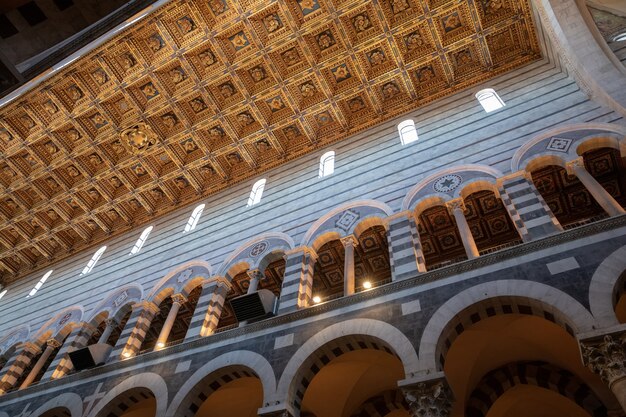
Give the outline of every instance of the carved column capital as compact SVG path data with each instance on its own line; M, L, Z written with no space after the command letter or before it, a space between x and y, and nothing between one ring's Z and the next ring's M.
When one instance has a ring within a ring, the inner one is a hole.
M107 327L115 327L119 325L118 321L113 318L108 318L104 320Z
M464 202L465 201L461 198L457 198L446 202L445 204L450 214L454 215L454 210L460 210L463 214L466 208Z
M589 342L585 341L581 342L581 350L584 363L591 371L597 374L610 386L615 382L626 377L626 334L609 334L604 336L601 340L591 341Z
M174 294L171 296L172 302L173 304L177 304L180 306L186 302L187 300L187 298L183 295L179 293L178 294Z
M411 411L411 416L416 417L449 417L452 406L453 396L449 386L443 378L434 380L421 382L411 385L401 387Z
M586 170L583 157L579 157L570 161L566 162L566 170L568 174L573 175L576 171L580 169L584 169Z
M59 341L55 339L50 339L46 341L47 346L50 347L54 349L60 348L62 345L63 344Z
M257 269L250 269L252 270L247 270L246 272L250 279L256 279L260 281L264 279L265 278L263 273L261 270Z
M350 235L340 239L341 242L344 247L344 248L348 246L355 247L358 245L358 241L354 235Z

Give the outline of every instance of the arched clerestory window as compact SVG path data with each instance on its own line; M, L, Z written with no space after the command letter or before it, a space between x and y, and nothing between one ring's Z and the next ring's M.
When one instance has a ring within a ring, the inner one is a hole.
M149 235L153 228L153 226L149 226L148 228L144 229L144 230L139 238L133 247L130 252L130 256L131 255L138 253L141 249L145 243Z
M43 285L50 276L52 274L53 270L49 270L39 281L35 286L29 293L27 297L27 298L35 295L36 293ZM0 298L6 293L6 289L0 296Z
M81 273L82 276L91 272L102 255L105 251L107 247L108 246L103 246L94 254Z
M205 207L205 204L201 204L195 208L192 213L182 233L186 233L192 231L196 226Z
M324 153L320 159L319 172L319 177L321 178L332 175L334 171L335 153L334 151L329 151Z
M248 208L249 207L259 203L261 200L262 194L266 183L266 179L260 179L253 185L247 204Z
M483 108L487 113L497 110L505 106L504 102L499 96L496 91L490 88L489 88L478 91L475 96Z
M418 140L418 136L416 127L414 122L411 118L403 121L398 124L398 130L402 146Z

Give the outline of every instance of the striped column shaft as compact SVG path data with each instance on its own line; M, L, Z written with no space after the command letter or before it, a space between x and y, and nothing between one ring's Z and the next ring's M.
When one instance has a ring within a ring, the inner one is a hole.
M417 226L411 212L405 211L387 218L387 235L392 279L393 281L405 279L426 271L425 261L419 237Z
M13 388L18 380L21 376L26 368L30 365L34 357L35 357L41 352L40 348L31 342L27 342L22 347L17 349L13 356L4 367L0 376L0 394L2 394Z
M204 337L213 334L217 328L225 302L228 293L230 289L230 284L225 280L223 281L219 281L214 290L213 295L209 303L201 329L200 336Z
M74 328L50 365L42 378L42 382L51 379L57 379L68 374L74 367L72 362L69 357L69 353L87 346L88 341L96 330L94 326L86 322L84 322Z
M523 241L529 241L556 233L563 230L559 222L551 211L543 198L532 182L527 176L526 171L520 171L499 180L499 190L501 198L515 225Z
M286 263L285 270L279 302L278 314L287 313L302 308L308 307L312 302L312 295L314 268L317 256L311 249L304 247L300 247L286 253L285 258Z
M213 279L203 284L201 294L193 314L189 328L185 337L185 341L193 340L202 336L203 326L217 289L219 283L222 278L216 278L218 279Z
M144 339L152 321L155 315L159 310L158 306L151 302L147 301L143 301L134 305L131 315L126 324L109 358L109 362L134 356L139 352Z

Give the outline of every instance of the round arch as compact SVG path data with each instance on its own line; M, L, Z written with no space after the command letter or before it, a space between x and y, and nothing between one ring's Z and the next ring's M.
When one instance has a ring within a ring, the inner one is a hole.
M143 297L143 288L138 284L129 284L112 291L95 307L92 310L89 316L85 321L97 326L101 320L98 320L99 317L105 318L104 314L109 318L115 317L122 308L130 303L135 303L141 301Z
M438 200L447 201L451 199L459 197L461 190L472 183L485 182L495 184L496 180L503 175L500 171L489 166L474 164L465 164L438 171L428 176L411 188L406 195L402 203L402 210L413 210L422 200ZM450 180L454 183L454 187L445 192L440 186L438 191L435 184L446 176L450 176Z
M291 395L292 387L301 382L297 377L307 360L319 349L331 342L349 336L370 336L383 342L389 346L402 363L406 379L412 377L417 372L419 363L416 351L408 338L397 328L387 323L371 319L352 319L332 325L319 332L306 341L292 356L285 368L281 376L276 390L276 394L269 403L273 404L283 403L291 407L294 400Z
M331 235L337 237L344 237L352 234L356 227L365 220L372 218L385 218L392 215L393 211L387 204L373 200L360 200L347 203L334 208L313 223L304 236L300 246L312 247L315 241L323 235Z
M604 259L597 268L592 276L589 288L589 303L591 312L596 320L604 327L609 327L619 324L614 308L614 296L617 283L621 275L626 269L626 246L622 246Z
M196 287L201 284L211 276L212 272L211 266L208 262L200 260L194 260L181 265L166 274L153 288L147 296L146 299L153 302L158 305L168 296L176 293L180 293L186 296Z
M219 276L225 276L230 270L234 266L238 264L247 264L250 269L258 268L260 263L265 256L271 252L280 250L287 251L294 248L295 244L292 238L288 234L277 232L269 232L258 236L242 245L234 251L222 263L217 274Z
M5 354L6 351L18 343L27 341L29 337L30 333L30 326L26 324L10 330L5 336L0 339L0 356Z
M272 397L276 390L276 378L272 367L264 357L254 352L240 350L223 354L211 360L200 368L189 377L174 397L164 417L175 417L181 415L179 412L184 405L185 401L195 387L205 378L209 376L213 373L222 369L235 366L247 368L255 373L261 381L263 388L264 404L268 404L268 398Z
M167 408L168 396L168 391L166 383L160 375L148 372L132 376L126 379L111 389L98 403L91 411L87 417L94 417L98 416L100 412L118 397L128 391L133 389L142 388L149 390L154 396L156 400L156 412L155 417L163 417Z
M43 343L45 338L49 338L51 337L58 338L58 336L65 337L70 331L71 325L79 323L83 317L84 311L82 306L75 305L64 309L46 322L36 334L31 339L38 343Z
M588 310L571 296L553 287L538 282L518 280L499 280L476 285L458 293L437 309L428 322L421 337L419 349L420 361L420 371L425 372L433 372L438 370L441 364L437 355L437 351L445 331L454 318L467 308L490 299L502 297L519 297L535 301L540 304L547 310L563 319L566 325L570 326L573 332L580 333L590 331L597 327L596 321Z
M83 402L81 397L75 393L64 393L55 396L51 399L32 412L31 417L38 417L49 411L50 411L56 408L66 408L70 413L71 417L81 417L83 412L82 407Z
M542 157L546 160L555 162L572 160L578 157L577 149L582 144L600 137L612 137L623 144L626 133L626 128L617 125L604 123L580 123L560 127L548 130L534 137L519 148L514 154L511 160L511 168L513 173L523 169L528 170L529 165L537 166L537 161ZM561 141L556 144L555 141Z
M607 415L607 408L588 385L575 374L551 364L538 361L527 361L510 363L493 370L486 374L479 382L470 395L466 405L466 417L486 417L494 404L510 390L521 385L531 386L540 389L545 389L560 395L585 410L592 416Z

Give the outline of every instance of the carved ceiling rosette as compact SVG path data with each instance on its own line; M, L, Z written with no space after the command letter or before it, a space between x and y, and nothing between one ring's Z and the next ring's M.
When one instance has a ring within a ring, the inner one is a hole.
M139 123L122 131L121 136L120 134L122 144L128 152L134 155L141 153L151 146L155 144L157 140L157 136L156 135L150 126L144 123Z

